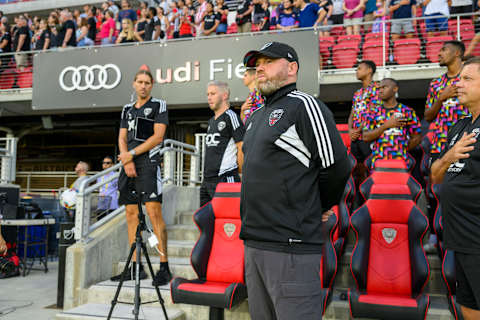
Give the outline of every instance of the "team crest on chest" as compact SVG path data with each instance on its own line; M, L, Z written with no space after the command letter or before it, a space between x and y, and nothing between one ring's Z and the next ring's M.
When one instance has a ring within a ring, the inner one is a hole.
M282 109L277 109L273 111L272 111L269 117L269 125L272 126L274 125L280 120L284 113L284 110Z
M145 108L144 111L144 115L147 116L151 114L152 110L152 108Z
M397 235L397 230L396 230L392 228L384 228L382 231L382 235L385 241L389 244L391 244L395 239Z
M226 127L226 122L224 121L222 121L218 123L218 130L221 131Z

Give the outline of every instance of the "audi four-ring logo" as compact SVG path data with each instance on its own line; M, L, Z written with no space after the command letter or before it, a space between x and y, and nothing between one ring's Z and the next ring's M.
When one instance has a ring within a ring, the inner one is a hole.
M83 65L76 67L70 66L63 69L59 76L59 86L65 91L70 92L75 90L84 91L89 89L94 90L106 89L109 90L114 88L121 82L121 72L118 66L111 64L101 65L97 64L92 66L87 66ZM114 71L115 74L113 79L109 79L109 73L107 72L109 69ZM65 84L65 80L71 73L71 85Z

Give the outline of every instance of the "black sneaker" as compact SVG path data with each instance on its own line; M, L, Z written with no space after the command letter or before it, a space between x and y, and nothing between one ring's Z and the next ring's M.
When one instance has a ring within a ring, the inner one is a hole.
M161 268L155 275L153 278L152 285L153 286L162 286L167 284L171 281L172 277L172 275L169 269L167 268L163 269Z
M124 281L127 281L135 279L135 275L131 267L129 267L126 274L124 278ZM146 279L147 277L147 275L145 271L144 270L143 265L140 265L140 280ZM110 278L110 280L115 282L119 282L121 279L122 274L120 274Z

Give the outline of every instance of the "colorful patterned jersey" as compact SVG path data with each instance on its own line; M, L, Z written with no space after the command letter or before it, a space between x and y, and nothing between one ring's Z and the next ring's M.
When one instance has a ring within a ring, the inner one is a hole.
M381 102L378 95L379 91L379 82L373 82L366 88L361 88L356 91L353 96L352 104L353 112L353 128L362 128L365 121L370 109L371 108Z
M253 113L256 110L264 106L264 100L259 91L260 90L255 89L251 91L250 92L248 98L252 103L252 105L251 109L247 110L244 111L245 116L244 120L244 124L248 118L252 112Z
M438 154L442 151L447 141L447 135L449 128L453 126L456 122L469 114L467 108L460 104L457 97L453 97L444 101L433 123L433 136L431 148L431 153ZM446 73L440 77L431 81L426 102L426 109L430 109L446 87L456 84L459 80L458 76L451 78L449 78Z
M382 134L372 145L372 166L377 159L402 159L407 161L407 155L408 143L412 135L421 133L421 128L420 121L413 109L400 103L398 103L396 107L390 109L384 108L383 103L378 105L367 114L366 130L373 130L381 126L387 120L392 117L397 113L401 113L408 121L406 126L387 129Z

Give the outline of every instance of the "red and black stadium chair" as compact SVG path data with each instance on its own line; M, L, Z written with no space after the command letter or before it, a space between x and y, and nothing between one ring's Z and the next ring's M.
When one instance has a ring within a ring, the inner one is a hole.
M400 172L405 170L411 172L415 166L416 162L414 158L407 152L407 161L400 159L380 159L375 161L373 166L372 163L373 154L368 157L367 158L364 163L366 167L370 170L383 171L398 171Z
M353 43L343 42L345 43L340 43L334 46L332 50L333 55L332 56L332 62L335 67L339 69L346 68L353 68L357 61L357 56L360 48Z
M453 40L453 36L436 36L432 37L427 37L426 40L426 53L427 59L431 61L433 63L437 63L439 60L438 54L443 45L444 42Z
M347 235L349 228L350 212L353 201L355 194L355 187L353 177L350 177L347 182L344 192L341 199L340 203L332 208L337 218L337 223L336 228L334 232L332 241L334 245L337 256L338 259L342 256Z
M361 39L362 41L361 35L342 35L337 38L337 44L346 44L351 45L358 48L360 47Z
M351 145L351 141L348 130L348 124L336 124L336 127L338 131L340 134L342 140L347 149L350 150Z
M372 189L370 199L351 216L351 227L354 231L356 236L356 243L351 255L351 271L356 284L356 288L351 288L348 295L351 317L386 319L396 320L413 319L422 320L426 318L429 305L429 296L422 293L429 277L429 265L422 244L422 239L428 228L428 220L410 198L408 187L404 185L374 185Z
M389 57L389 44L388 40L385 45L381 39L379 40L374 40L366 41L363 45L363 55L362 60L370 60L374 62L378 66L383 66L384 62L388 61Z
M406 172L391 172L373 171L371 175L361 184L359 190L365 202L370 196L373 185L397 184L404 185L408 186L409 192L408 194L411 196L411 200L416 203L418 199L422 192L422 187L420 183L412 176Z
M364 39L365 43L366 42L376 41L383 42L382 35L384 34L383 32L379 32L377 33L369 33L365 34ZM385 39L385 40L388 45L389 39L389 34L387 33L385 33Z
M331 58L331 50L335 43L335 39L332 35L328 37L319 37L319 50L320 54L322 57L322 64L326 66L327 61Z
M247 293L244 277L244 248L243 241L239 239L241 225L240 214L240 183L219 183L214 198L195 213L194 220L201 233L191 255L191 264L199 278L192 280L188 280L181 278L175 278L171 283L172 302L179 303L210 306L210 319L223 320L224 309L230 309L246 299Z
M22 70L17 72L17 86L20 88L32 88L33 80L33 74L32 67L26 67Z
M12 89L15 83L17 75L16 71L13 69L4 69L0 74L0 90Z
M396 62L401 65L412 64L416 64L420 57L421 42L419 38L408 38L406 39L399 39L394 42L394 57Z

